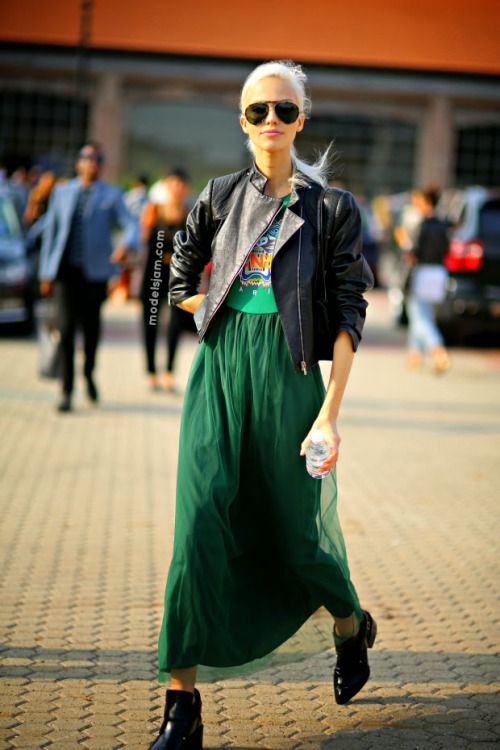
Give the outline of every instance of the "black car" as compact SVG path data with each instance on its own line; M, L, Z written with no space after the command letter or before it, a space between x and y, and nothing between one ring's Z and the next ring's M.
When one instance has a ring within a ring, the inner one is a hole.
M33 327L33 310L36 291L35 260L32 254L28 253L26 240L12 194L7 187L0 186L0 326L13 325L25 332L31 332Z
M443 196L444 200L440 206L441 212L453 225L450 245L444 262L449 274L445 301L437 306L436 312L438 325L448 341L464 341L469 335L488 334L500 335L500 192L478 187L472 187Z

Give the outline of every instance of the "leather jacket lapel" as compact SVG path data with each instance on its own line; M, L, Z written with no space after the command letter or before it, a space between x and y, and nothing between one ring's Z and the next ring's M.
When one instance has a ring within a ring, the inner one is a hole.
M280 250L285 244L300 228L304 223L304 219L288 209L286 209L285 213L278 237L275 245L274 258Z
M270 225L280 208L281 204L279 200L262 194L249 180L234 202L216 238L214 248L214 272L216 268L217 250L224 252L227 248L231 248L235 258L235 264L239 268L256 242ZM225 274L228 268L223 268Z

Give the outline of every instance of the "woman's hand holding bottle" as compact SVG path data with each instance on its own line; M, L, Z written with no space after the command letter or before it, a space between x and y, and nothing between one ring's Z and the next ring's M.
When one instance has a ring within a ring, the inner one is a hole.
M301 445L300 456L306 456L306 466L309 473L316 478L324 478L331 471L338 460L340 444L341 439L338 432L335 420L322 419L318 416L311 428L311 429Z

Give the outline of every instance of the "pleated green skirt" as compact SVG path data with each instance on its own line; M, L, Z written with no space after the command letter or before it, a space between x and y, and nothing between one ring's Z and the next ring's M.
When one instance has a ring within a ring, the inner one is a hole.
M206 340L198 347L186 391L181 425L178 467L174 548L166 586L164 615L159 640L159 678L163 683L172 669L201 665L224 667L240 665L268 654L290 637L322 605L339 618L361 610L350 576L343 539L337 515L335 471L324 481L309 477L299 448L323 402L324 386L318 365L305 375L294 371L278 314L248 314L227 308L221 310Z

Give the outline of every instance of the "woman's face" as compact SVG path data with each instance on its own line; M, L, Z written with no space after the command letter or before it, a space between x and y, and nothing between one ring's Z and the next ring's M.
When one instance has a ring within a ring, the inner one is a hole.
M187 198L189 193L189 187L187 183L177 175L171 175L166 178L164 182L172 201L179 204L184 202Z
M293 123L287 124L280 120L275 111L274 106L270 105L268 114L261 123L254 125L248 122L243 113L240 118L240 123L243 130L249 137L257 151L274 152L289 151L297 133L303 129L305 119L304 114L300 113L298 119ZM300 103L294 88L288 81L273 77L266 77L254 84L248 91L243 105L244 109L250 104L261 102L276 102L283 101L292 102L300 107Z

